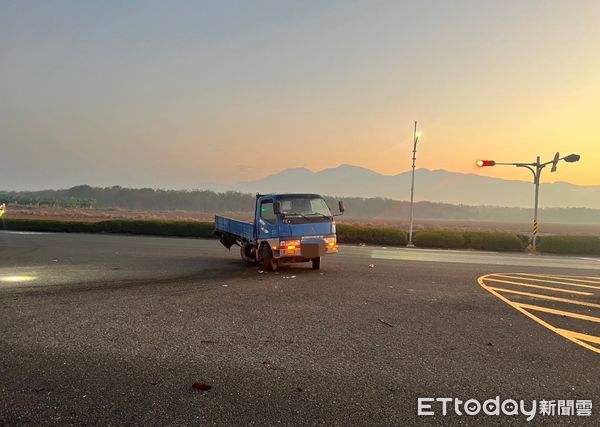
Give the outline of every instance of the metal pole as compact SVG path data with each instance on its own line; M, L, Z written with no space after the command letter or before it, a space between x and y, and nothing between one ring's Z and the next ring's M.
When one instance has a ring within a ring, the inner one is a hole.
M414 192L415 171L416 163L416 157L417 135L417 121L415 121L414 126L414 135L413 140L414 144L413 146L412 169L411 189L410 210L409 236L408 241L407 247L414 247L413 240L413 214Z
M532 248L534 252L536 251L537 237L539 231L538 222L538 217L539 195L540 177L544 166L540 166L540 156L537 156L536 169L534 176L535 192L534 217L533 227L532 232Z
M489 161L478 161L478 166L508 165L525 168L531 171L534 177L535 193L534 217L531 240L531 246L533 251L535 252L537 248L537 244L539 229L538 219L539 197L539 190L541 182L541 173L546 166L552 164L553 166L551 172L555 172L558 161L563 160L570 163L576 162L580 160L580 156L577 154L573 154L560 158L559 153L556 153L554 159L545 163L541 163L540 156L537 156L536 163L508 163Z

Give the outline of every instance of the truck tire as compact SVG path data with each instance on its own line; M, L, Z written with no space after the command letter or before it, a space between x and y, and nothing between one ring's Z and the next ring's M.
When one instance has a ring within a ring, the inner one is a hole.
M314 270L318 270L320 269L320 265L321 259L320 257L315 257L317 258L312 258L312 269Z
M265 270L270 271L277 271L278 265L278 264L277 260L273 258L273 255L271 249L269 245L265 244L264 246L263 244L262 255L262 265Z
M243 243L240 248L240 254L243 261L249 264L255 264L256 262L255 255L255 251L253 251L254 246L251 244L247 243Z

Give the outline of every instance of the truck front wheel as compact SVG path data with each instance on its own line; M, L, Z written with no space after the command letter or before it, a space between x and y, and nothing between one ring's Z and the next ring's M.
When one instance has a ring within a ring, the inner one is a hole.
M312 269L315 270L319 270L320 268L320 266L321 258L319 257L315 258L312 258Z
M262 257L262 265L265 270L270 271L276 271L278 267L278 262L277 260L273 258L272 250L271 250L270 246L265 244L264 246L263 244Z
M256 262L255 254L256 252L255 246L246 242L247 243L243 243L240 249L240 253L242 260L249 264L255 264Z

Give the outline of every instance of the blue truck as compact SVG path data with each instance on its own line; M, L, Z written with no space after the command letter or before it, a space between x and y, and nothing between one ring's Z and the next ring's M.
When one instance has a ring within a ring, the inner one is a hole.
M215 215L215 234L228 250L234 245L240 246L240 255L245 262L254 264L259 263L267 270L276 271L280 263L299 262L312 262L312 269L319 270L322 256L338 252L334 217L344 213L343 201L338 202L339 213L333 214L324 199L319 194L260 194L256 195L254 222L247 222Z

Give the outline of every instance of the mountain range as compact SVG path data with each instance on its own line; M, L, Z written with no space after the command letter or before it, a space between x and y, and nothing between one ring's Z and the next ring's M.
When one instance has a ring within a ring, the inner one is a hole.
M411 171L389 176L377 173L366 168L349 165L334 167L315 172L305 168L291 168L255 181L242 182L225 187L214 188L220 190L225 189L251 193L288 192L312 192L326 195L352 197L380 197L407 201L410 197ZM532 182L487 177L469 173L460 173L443 170L431 170L422 168L415 171L415 201L427 201L457 204L520 207L532 207L534 196L534 186ZM580 186L563 182L541 183L540 196L540 207L580 207L600 209L600 186Z

